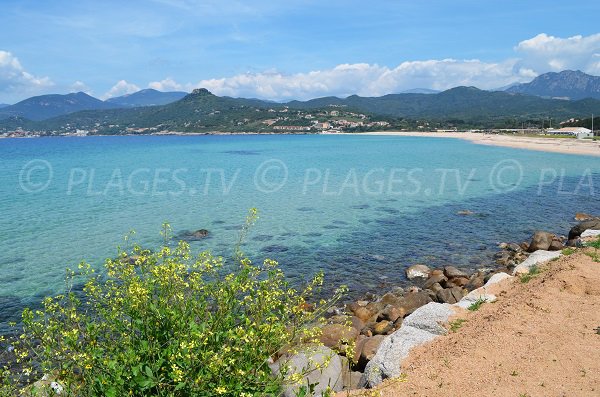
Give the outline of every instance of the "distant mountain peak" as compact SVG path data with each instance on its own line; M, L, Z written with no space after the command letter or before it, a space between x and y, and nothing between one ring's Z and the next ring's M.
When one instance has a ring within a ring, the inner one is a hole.
M165 105L179 100L186 96L187 92L167 92L159 91L151 88L147 88L136 92L117 97L114 97L106 100L107 103L121 107L133 107L152 106Z
M196 88L198 89L194 89L191 93L191 95L196 96L213 96L215 95L208 90L209 89L203 88Z
M565 70L560 72L551 72L540 75L530 82L516 85L507 89L506 91L549 98L564 98L574 100L589 98L600 99L600 77L589 75L579 70Z

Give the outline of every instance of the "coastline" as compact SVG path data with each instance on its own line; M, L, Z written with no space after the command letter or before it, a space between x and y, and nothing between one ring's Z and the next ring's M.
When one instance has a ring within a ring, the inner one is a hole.
M544 138L526 137L492 134L465 132L414 132L387 131L383 132L367 132L359 134L343 134L347 135L388 136L424 137L441 138L450 138L467 140L475 144L492 146L496 146L537 151L567 154L593 156L600 157L600 141L594 141L573 139L555 138Z
M92 136L175 136L244 135L248 136L261 135L324 135L333 136L337 135L344 136L393 136L416 137L443 138L463 139L479 145L495 146L554 153L600 157L600 141L557 138L538 138L529 136L507 135L466 132L428 132L406 131L386 131L351 133L338 133L334 134L324 133L307 134L303 133L247 132L234 132L213 131L200 133L186 132L163 132L148 134L130 134L98 135L78 136L74 135L46 136L8 137L0 136L0 139L27 139L57 137L71 137L84 138Z

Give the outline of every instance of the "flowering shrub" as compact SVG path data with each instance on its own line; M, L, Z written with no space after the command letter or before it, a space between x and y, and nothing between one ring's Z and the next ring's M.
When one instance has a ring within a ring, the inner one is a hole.
M61 395L122 397L128 396L275 396L280 394L285 373L274 378L267 362L285 346L291 346L318 338L319 317L332 301L307 304L324 281L320 273L300 291L289 286L275 261L266 260L260 265L253 264L237 249L236 260L231 264L206 252L192 259L189 244L180 241L176 247L164 246L155 253L137 246L105 262L105 272L97 275L89 264L82 263L77 271L68 271L68 285L84 282L83 293L76 293L70 288L65 294L43 300L42 310L25 310L23 314L23 331L12 352L20 370L18 374L6 368L0 377L4 394L21 393L35 394L35 387L27 386L19 392L15 386L27 375L36 374L38 380L44 374L55 382L44 387L61 388ZM242 238L257 216L253 209L242 232ZM166 224L164 232L166 241L169 228ZM343 292L339 290L333 298L338 299Z

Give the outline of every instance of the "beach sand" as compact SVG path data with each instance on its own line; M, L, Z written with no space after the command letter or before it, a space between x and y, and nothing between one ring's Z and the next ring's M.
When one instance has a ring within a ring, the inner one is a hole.
M561 138L543 138L529 137L514 135L505 135L465 132L401 132L388 131L384 132L366 132L359 135L398 136L416 136L446 138L455 138L468 140L476 144L498 146L531 150L549 152L580 155L600 156L600 141L584 140Z

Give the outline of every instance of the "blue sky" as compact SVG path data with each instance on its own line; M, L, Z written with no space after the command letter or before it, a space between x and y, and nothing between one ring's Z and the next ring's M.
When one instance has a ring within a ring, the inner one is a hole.
M126 1L56 0L1 0L0 5L0 102L12 103L35 94L83 90L101 98L122 94L149 87L165 90L189 90L203 85L218 94L276 99L307 98L324 95L380 95L417 87L443 89L458 85L474 85L484 88L495 88L517 81L529 81L538 74L569 67L600 75L600 31L596 28L600 7L593 1L483 0L359 1L296 1L130 0Z

